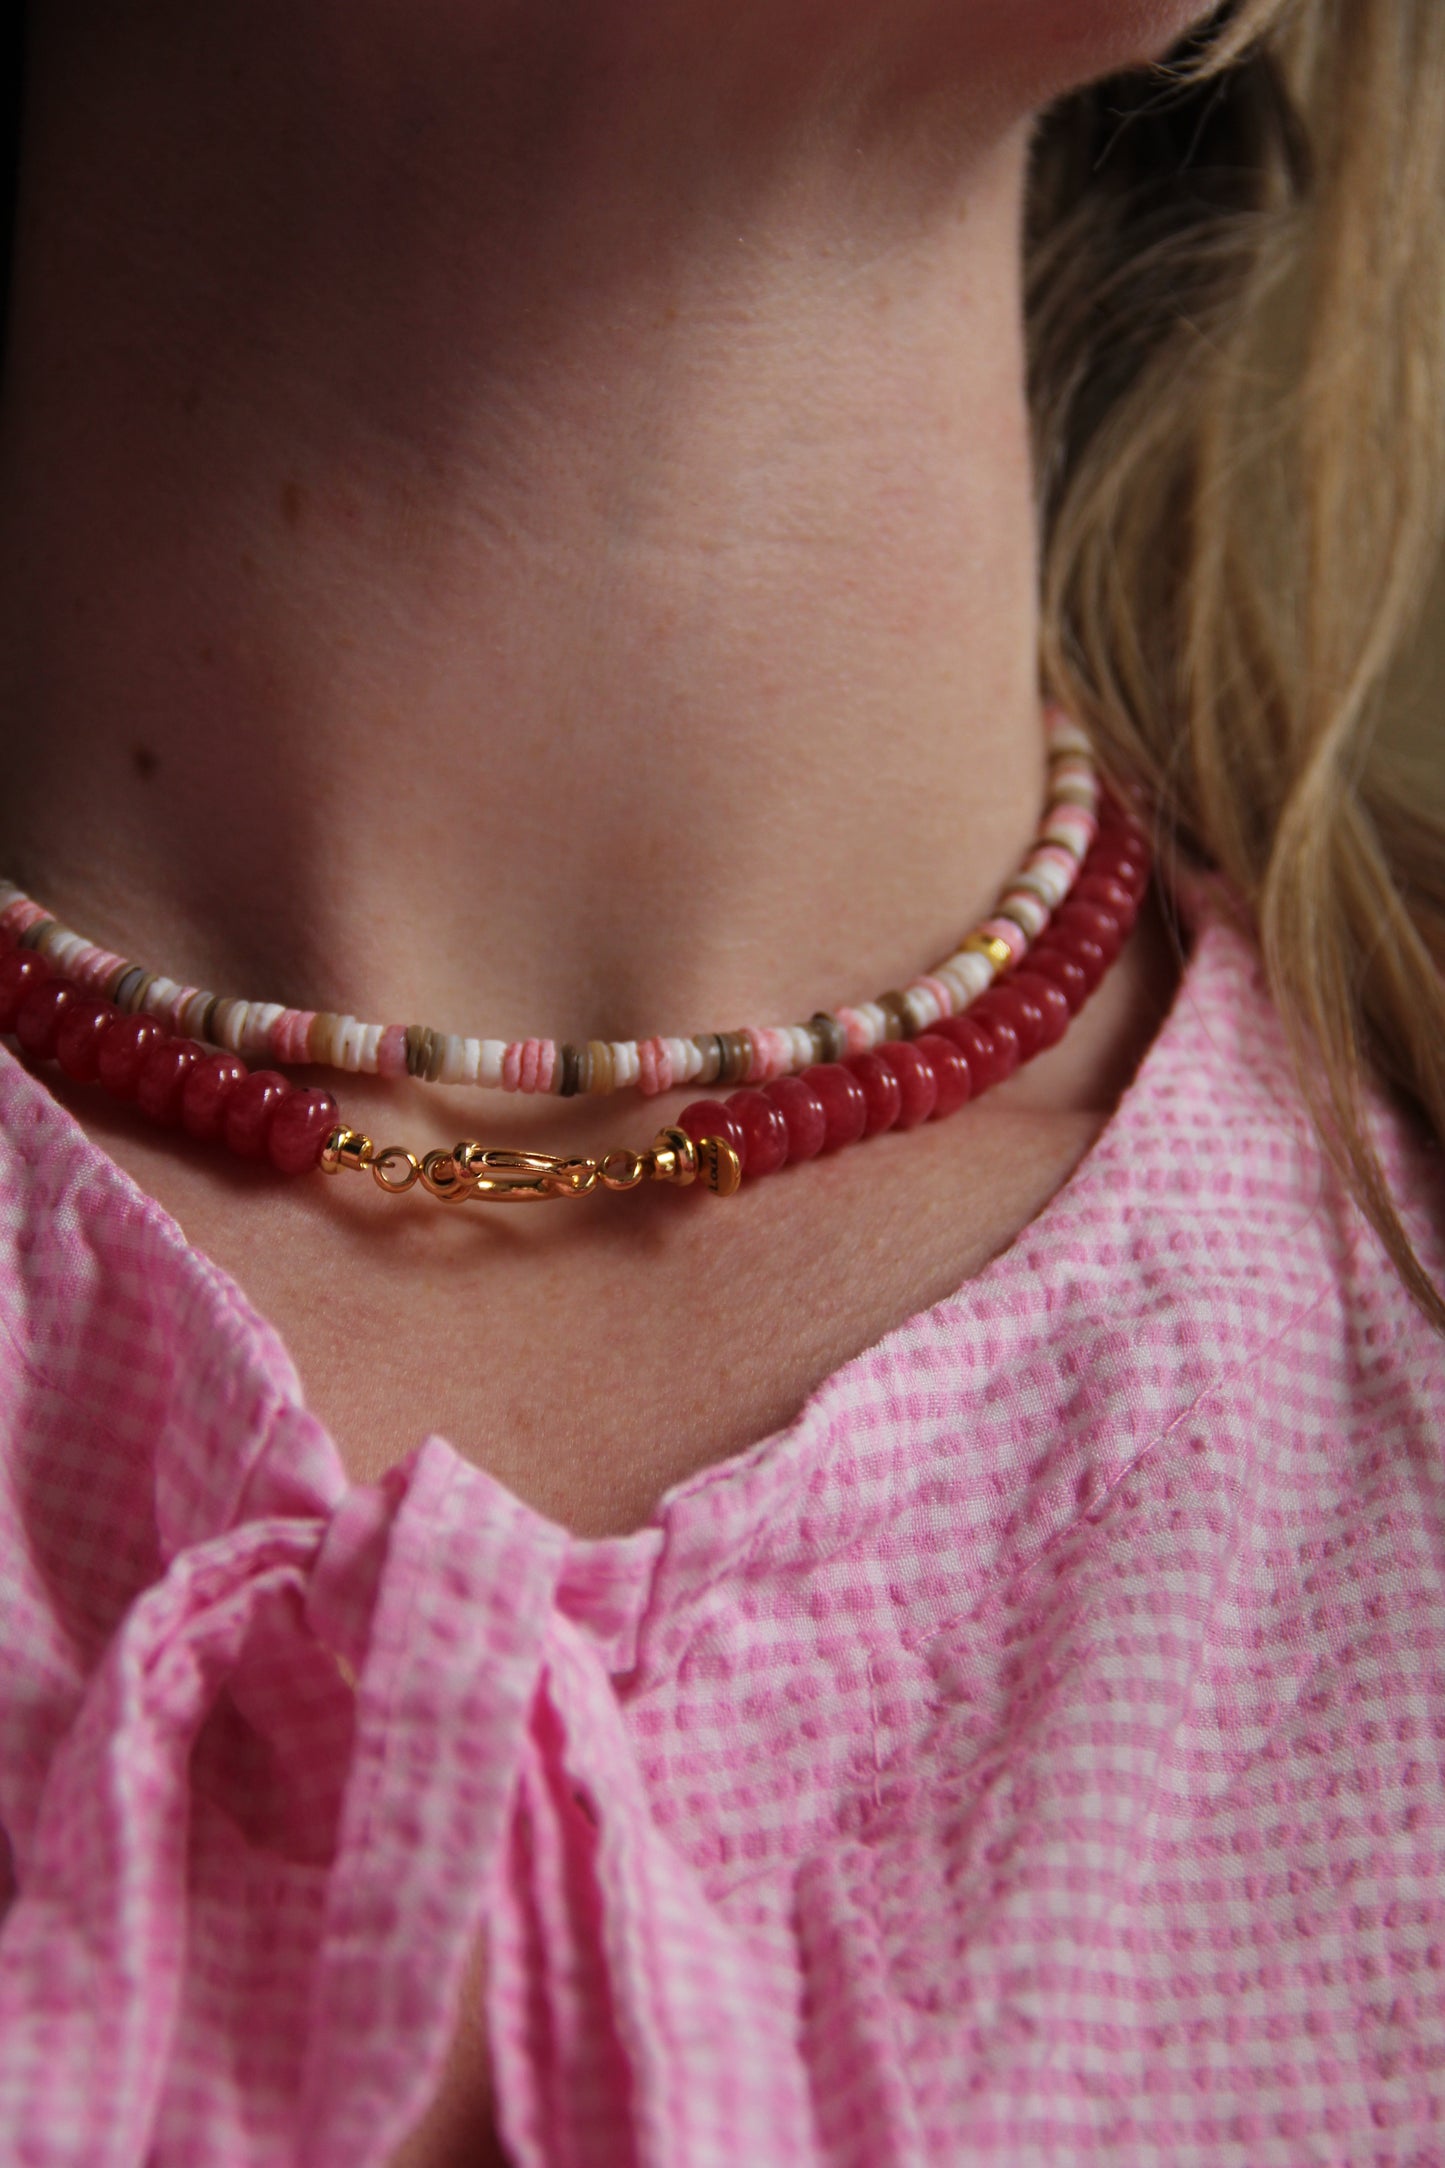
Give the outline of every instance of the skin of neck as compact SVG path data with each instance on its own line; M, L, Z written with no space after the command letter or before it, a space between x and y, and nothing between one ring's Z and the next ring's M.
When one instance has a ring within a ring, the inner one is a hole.
M228 992L496 1036L620 1037L792 1020L898 983L949 951L1029 845L1045 773L1036 674L1036 551L1022 344L1020 228L1031 112L1076 76L1160 43L1162 11L1091 4L916 6L752 4L431 7L370 0L100 6L40 6L34 28L0 449L0 646L7 754L0 862L63 919L153 968Z

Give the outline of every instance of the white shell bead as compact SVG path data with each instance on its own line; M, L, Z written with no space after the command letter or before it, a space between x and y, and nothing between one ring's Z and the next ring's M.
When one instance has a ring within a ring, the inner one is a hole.
M811 1033L804 1026L787 1026L787 1035L791 1049L790 1071L796 1074L816 1061L816 1050Z
M914 985L903 992L903 1005L915 1035L923 1032L939 1021L942 1013L937 998L930 989Z
M245 1054L261 1056L268 1052L268 1037L271 1029L284 1012L284 1005L273 1003L248 1003L238 1021L241 1025L240 1042L235 1050ZM153 988L147 1002L147 1007L159 989Z
M630 1088L638 1083L640 1076L640 1062L636 1042L610 1042L614 1068L614 1089Z
M375 1074L377 1070L380 1044L385 1028L382 1024L367 1024L362 1027L359 1068L365 1074Z
M481 1040L477 1074L477 1080L483 1087L494 1089L501 1087L503 1064L508 1043L497 1039L489 1038Z
M360 1065L363 1024L352 1015L339 1016L332 1031L333 1063L345 1071L356 1072Z

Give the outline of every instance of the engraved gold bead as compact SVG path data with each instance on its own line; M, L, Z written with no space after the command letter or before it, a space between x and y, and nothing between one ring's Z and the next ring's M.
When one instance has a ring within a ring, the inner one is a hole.
M699 1175L713 1195L727 1196L736 1193L742 1181L742 1164L738 1152L725 1139L709 1136L698 1141L696 1148Z
M1009 968L1012 962L1012 953L1008 944L999 937L976 932L970 935L963 944L964 952L976 952L985 956L993 966L996 974L1001 974Z

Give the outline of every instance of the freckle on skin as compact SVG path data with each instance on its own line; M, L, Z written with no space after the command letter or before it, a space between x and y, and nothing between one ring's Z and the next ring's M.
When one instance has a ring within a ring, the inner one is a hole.
M142 781L147 781L154 777L158 767L158 757L153 749L143 744L138 744L133 748L132 762L135 773Z
M305 509L305 492L297 480L290 478L283 485L280 496L280 505L283 517L288 527L294 529L299 526Z

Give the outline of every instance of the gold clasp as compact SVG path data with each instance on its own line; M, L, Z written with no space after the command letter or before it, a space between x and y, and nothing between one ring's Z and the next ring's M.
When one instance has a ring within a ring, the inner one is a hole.
M484 1202L522 1203L588 1195L597 1185L599 1170L595 1161L533 1151L485 1146L464 1140L448 1155L457 1173L457 1196Z
M646 1153L619 1147L599 1158L570 1157L537 1151L485 1146L475 1140L463 1140L450 1149L434 1149L420 1157L398 1144L379 1148L363 1133L339 1127L328 1138L318 1162L325 1172L367 1171L387 1194L398 1195L418 1186L443 1203L527 1203L588 1196L601 1190L629 1191L651 1181L686 1187L699 1180L715 1194L733 1195L742 1180L740 1158L725 1141L710 1137L698 1143L677 1127L661 1129Z

